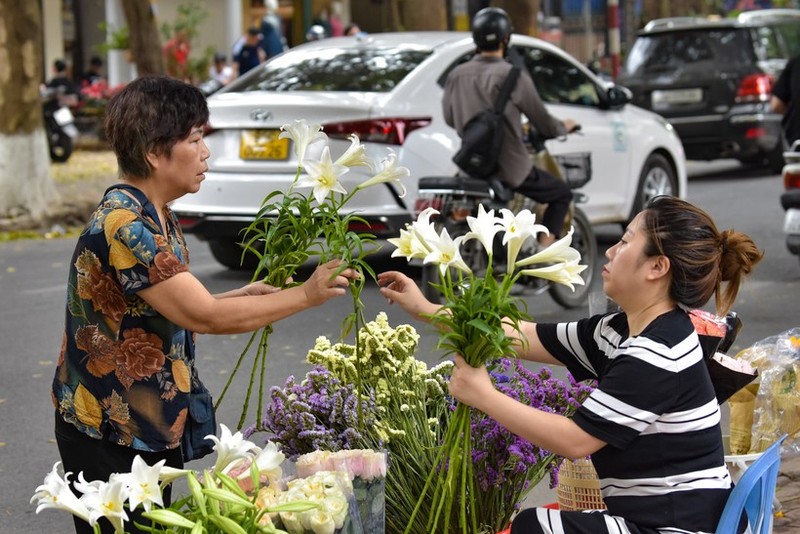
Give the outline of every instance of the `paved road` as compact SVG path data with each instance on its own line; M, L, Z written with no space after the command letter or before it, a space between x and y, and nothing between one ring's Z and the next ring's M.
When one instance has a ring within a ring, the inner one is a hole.
M64 286L68 263L74 243L68 239L0 243L0 443L0 533L59 532L69 529L68 518L64 512L46 511L36 517L28 500L58 457L52 434L53 410L49 400L49 387L60 341L63 318ZM733 227L751 234L767 256L743 291L736 307L746 324L734 350L797 325L800 312L797 285L800 280L800 263L786 252L781 234L782 214L777 200L782 186L780 177L743 169L725 162L716 164L692 164L689 198L712 213L721 227ZM317 335L336 337L345 299L277 324L267 367L267 385L281 384L287 375L305 373L303 357ZM248 336L205 336L198 341L202 376L214 395L220 392ZM215 293L247 283L246 275L225 271L214 262L204 244L190 238L193 272ZM587 310L562 310L546 296L530 300L529 309L537 321L575 320ZM362 297L371 315L385 309L393 323L407 322L407 318L381 300L374 286L368 286ZM232 427L237 421L243 394L237 393L224 401L218 419ZM433 337L425 325L416 325L424 335L418 357L434 364L438 358ZM618 227L599 227L602 248L614 242L621 233ZM403 266L383 256L376 269ZM241 373L236 383L239 392L244 391L246 373Z

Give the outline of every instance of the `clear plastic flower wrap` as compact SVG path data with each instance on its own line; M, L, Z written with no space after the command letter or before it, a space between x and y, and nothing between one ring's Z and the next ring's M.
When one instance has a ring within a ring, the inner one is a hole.
M749 453L762 452L784 434L789 434L782 448L782 453L797 456L800 452L800 383L797 378L800 373L800 328L794 328L774 336L769 337L755 343L738 354L737 358L747 361L753 367L759 370L761 379L754 403L751 441Z

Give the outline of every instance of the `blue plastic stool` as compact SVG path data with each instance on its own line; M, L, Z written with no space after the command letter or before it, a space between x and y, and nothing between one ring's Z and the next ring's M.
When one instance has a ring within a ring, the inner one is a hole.
M772 520L772 506L780 464L780 446L787 436L784 435L774 443L757 459L749 466L741 477L728 499L715 533L720 534L730 534L736 532L743 512L746 512L751 532L755 534L767 534L771 532Z

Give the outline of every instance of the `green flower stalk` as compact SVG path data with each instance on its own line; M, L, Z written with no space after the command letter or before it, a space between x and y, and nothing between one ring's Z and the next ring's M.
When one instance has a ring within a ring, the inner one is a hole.
M440 332L439 347L445 349L447 355L460 354L472 367L480 367L492 360L515 354L513 346L515 336L506 336L507 329L519 332L521 322L529 319L524 301L510 295L513 284L522 276L538 276L569 285L584 282L578 275L586 267L578 264L580 254L570 247L572 232L538 255L516 262L524 241L547 229L535 223L535 217L528 209L515 214L506 209L501 210L502 218L494 217L494 209L487 212L481 206L477 216L466 218L471 231L462 238L451 239L445 227L439 234L430 219L437 211L429 208L397 238L388 240L399 248L392 255L423 259L424 263L439 264L441 276L437 288L444 294L445 304L430 319ZM487 527L479 524L476 498L478 494L472 458L471 407L458 402L445 436L405 530L406 534L420 532L417 516L424 512L425 532L450 532L475 533ZM483 245L488 257L486 275L480 278L471 272L461 258L459 248L462 243L475 238ZM497 233L502 233L502 242L507 248L509 271L497 277L492 272L493 244ZM518 269L543 261L553 263L545 269Z
M283 126L280 137L292 139L299 165L291 187L285 194L275 191L266 196L255 220L246 228L243 254L249 249L260 260L252 279L283 288L309 258L317 257L322 263L334 258L343 260L337 275L346 268L356 269L362 276L350 283L350 292L353 303L352 312L344 318L341 337L358 330L363 322L363 304L360 297L368 273L374 280L375 274L364 258L376 250L373 234L355 232L349 229L355 224L366 225L366 221L347 209L348 202L363 188L382 183L395 182L410 174L407 168L397 166L396 156L392 152L378 165L367 158L364 147L355 135L350 136L351 145L339 159L332 161L329 147L325 146L318 161L303 160L309 145L327 140L319 125L300 120ZM244 426L255 384L258 378L257 426L263 419L266 359L273 326L269 325L251 335L215 405L220 405L242 364L254 345L256 353L251 368L250 378L237 430ZM348 193L339 180L352 166L363 166L379 170L377 174ZM360 385L362 371L358 366L356 383ZM311 188L311 195L305 195L298 190ZM364 423L359 404L359 425Z

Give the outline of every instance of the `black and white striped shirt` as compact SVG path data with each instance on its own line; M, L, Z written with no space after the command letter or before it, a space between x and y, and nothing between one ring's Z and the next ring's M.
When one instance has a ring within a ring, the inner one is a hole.
M683 310L677 309L656 318L639 336L629 337L625 313L597 316L571 323L539 324L536 330L544 346L579 380L597 378L598 387L577 411L573 419L580 428L609 444L591 456L601 481L602 494L610 514L620 516L642 527L656 528L661 532L713 532L732 488L731 480L725 464L720 424L720 413L698 338L690 320Z

